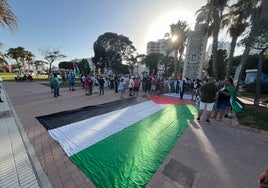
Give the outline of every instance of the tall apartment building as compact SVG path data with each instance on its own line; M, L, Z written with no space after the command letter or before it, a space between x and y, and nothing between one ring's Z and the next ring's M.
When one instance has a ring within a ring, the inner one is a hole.
M147 54L156 53L160 53L165 55L166 54L165 49L164 39L160 39L157 41L151 41L147 43Z

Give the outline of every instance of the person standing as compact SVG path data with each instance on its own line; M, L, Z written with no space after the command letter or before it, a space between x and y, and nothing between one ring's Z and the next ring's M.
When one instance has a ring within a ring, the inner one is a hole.
M119 82L117 74L114 76L114 85L115 93L118 93L118 83L119 85L118 81Z
M212 117L212 118L216 118L217 121L221 121L224 115L224 114L230 103L230 98L231 96L229 92L226 88L230 85L228 80L225 80L225 84L219 91L217 101L215 103L214 112L213 110L214 114Z
M129 86L128 84L129 92L129 96L133 96L133 92L134 88L133 90L134 86L133 76L131 76L129 80Z
M54 97L56 97L60 96L59 93L59 88L60 82L58 78L57 79L57 74L54 74L53 78L52 79L54 91L53 94L54 92Z
M89 87L90 78L86 75L84 75L84 79L83 86L84 84L85 93L86 95L90 95L90 85Z
M214 82L214 80L213 78L209 78L208 82L203 85L200 89L200 94L201 92L200 99L200 108L198 112L198 116L196 120L199 122L204 110L206 110L206 123L210 123L210 120L209 120L211 113L213 109L214 103L218 95L218 89Z
M0 102L4 102L1 98L1 93L2 85L0 83Z
M69 82L70 86L69 90L71 91L75 91L74 87L75 83L75 76L73 72L71 72L69 76Z
M120 82L118 86L118 90L120 94L120 98L125 98L123 96L125 92L124 78L122 78L121 77Z
M193 83L191 84L192 88L192 99L190 100L196 100L199 95L200 82L197 78L197 80L193 80Z
M99 84L99 95L104 95L104 85L105 81L103 77L101 75L98 82Z
M186 84L184 80L181 78L177 81L177 85L180 96L180 99L183 99L183 97L185 89L185 84Z
M135 77L133 81L134 83L134 94L132 95L137 95L138 97L138 94L140 86L141 81L140 80L138 77Z

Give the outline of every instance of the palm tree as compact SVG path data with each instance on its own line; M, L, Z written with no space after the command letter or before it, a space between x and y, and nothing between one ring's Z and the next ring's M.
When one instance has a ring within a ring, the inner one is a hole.
M267 0L266 1L262 0L261 3L260 7L257 9L256 20L253 24L252 29L253 36L253 40L254 46L258 46L256 48L260 50L259 57L257 73L256 86L256 93L254 101L254 105L259 105L261 93L261 83L262 67L264 59L264 55L265 53L268 49L268 15L267 11L268 5Z
M174 75L176 78L176 73L182 74L181 73L182 57L186 46L186 42L189 29L189 27L186 21L180 21L180 20L175 24L170 25L171 32L171 36L176 36L176 40L172 41L175 52L175 61L179 52L179 54L178 69L177 66L177 62L174 62L174 71L175 75Z
M207 32L209 36L213 35L212 54L212 68L213 76L217 78L218 78L218 74L217 57L218 39L222 18L223 20L223 12L227 6L227 4L229 0L209 0L207 4L197 11L197 17L196 19L197 23L203 23L207 24Z
M241 60L241 69L238 78L235 91L237 92L239 90L240 80L244 71L247 59L252 46L252 39L254 34L254 30L251 29L254 27L251 27L251 28L248 35L241 41L245 46L245 47ZM254 21L255 23L258 19L257 15L256 17L258 11L257 7L260 0L245 0L241 2L241 9L244 4L248 8L247 11L249 13L247 18L251 18L250 19L252 23L251 25L254 25Z
M14 30L17 26L17 19L15 15L13 13L8 3L7 4L7 0L0 0L0 24L1 26L5 26L6 25L10 30Z
M231 75L233 67L233 59L236 46L239 35L240 36L244 33L249 24L246 19L250 16L251 4L249 3L245 3L245 1L243 0L239 0L236 4L232 5L229 9L229 12L225 15L226 17L227 18L222 21L223 27L228 26L229 26L228 31L232 39L230 49L228 62L227 67L226 78L229 78Z
M24 56L25 56L24 59L24 63L25 61L28 66L32 63L33 59L34 61L35 55L31 52L26 50Z
M19 74L21 74L21 69L22 67L21 62L21 58L24 56L25 50L23 47L18 47L16 48L9 48L7 53L6 55L11 58L15 60L18 66L19 70ZM25 63L23 62L22 62L23 64Z

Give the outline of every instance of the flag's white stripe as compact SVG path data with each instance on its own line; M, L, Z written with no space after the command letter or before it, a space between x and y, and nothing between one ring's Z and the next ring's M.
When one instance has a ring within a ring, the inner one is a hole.
M163 94L163 96L172 97L176 98L180 98L180 94L178 93L167 93ZM192 99L192 95L186 94L184 94L183 97L183 99L186 99L191 100Z
M52 138L58 141L68 156L70 156L114 134L134 123L162 109L168 105L164 105L156 104L151 101L147 101L142 103L119 110L108 113L84 120L70 124L54 129L48 131Z

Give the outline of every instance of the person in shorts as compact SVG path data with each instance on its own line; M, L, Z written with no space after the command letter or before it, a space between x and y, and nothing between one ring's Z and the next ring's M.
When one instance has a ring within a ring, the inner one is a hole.
M213 78L209 78L207 82L200 88L200 108L198 112L198 116L196 120L199 122L204 110L206 110L207 111L206 116L206 123L210 123L210 120L209 120L211 113L213 109L214 103L217 97L218 93L218 89L214 82L214 80Z
M216 103L215 101L214 112L212 118L216 118L217 121L221 121L226 111L230 104L230 99L231 95L230 94L226 88L226 87L230 86L228 80L225 80L225 82L224 86L219 92L218 97Z

